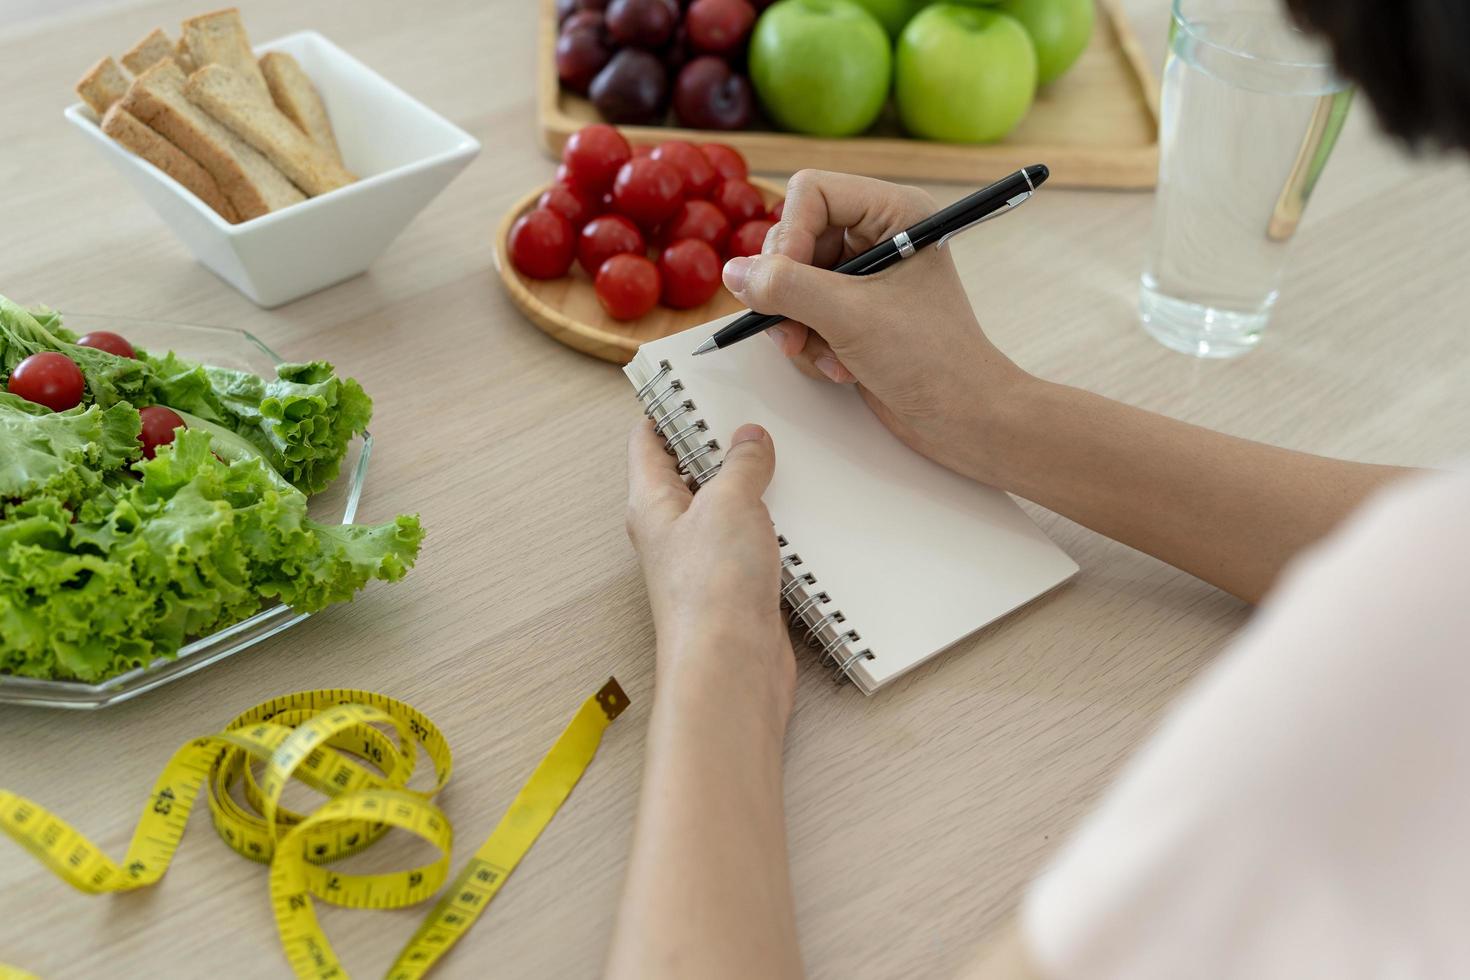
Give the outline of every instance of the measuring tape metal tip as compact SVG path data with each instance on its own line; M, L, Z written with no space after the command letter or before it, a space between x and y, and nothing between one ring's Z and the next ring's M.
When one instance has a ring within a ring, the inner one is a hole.
M628 707L630 700L614 677L609 677L608 681L595 695L596 700L602 708L609 722L616 719Z

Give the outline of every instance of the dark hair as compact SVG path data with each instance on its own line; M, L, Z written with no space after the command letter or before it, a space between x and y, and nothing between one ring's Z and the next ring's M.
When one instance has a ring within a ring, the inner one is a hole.
M1465 0L1286 0L1302 26L1323 35L1331 45L1339 70L1369 97L1385 130L1411 145L1434 144L1451 149L1470 150L1470 3Z

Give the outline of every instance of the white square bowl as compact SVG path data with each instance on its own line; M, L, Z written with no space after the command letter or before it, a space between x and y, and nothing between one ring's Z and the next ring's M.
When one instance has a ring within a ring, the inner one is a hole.
M479 153L480 143L314 31L303 31L258 46L255 52L284 51L294 56L322 94L347 168L360 177L356 183L232 226L180 184L103 133L92 110L79 102L68 107L64 113L118 168L203 265L262 307L275 307L362 273L406 226Z

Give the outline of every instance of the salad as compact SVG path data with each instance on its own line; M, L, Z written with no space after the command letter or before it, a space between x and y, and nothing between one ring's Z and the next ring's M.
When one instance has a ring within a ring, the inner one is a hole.
M247 618L275 600L307 613L350 598L369 581L401 579L416 558L423 533L416 515L403 515L381 525L324 525L307 518L307 498L334 481L352 437L366 429L372 402L356 381L339 377L327 362L279 365L275 379L148 352L109 332L76 336L52 310L27 310L0 295L0 674L93 683L175 654L184 643Z

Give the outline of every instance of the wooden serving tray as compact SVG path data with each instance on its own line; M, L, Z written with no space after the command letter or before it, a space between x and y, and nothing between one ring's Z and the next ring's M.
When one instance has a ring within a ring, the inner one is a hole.
M905 137L890 107L870 135L841 139L817 138L763 129L726 132L664 127L620 127L632 143L655 143L668 139L725 142L744 154L753 170L788 173L810 166L887 178L957 182L977 186L1029 164L1044 163L1051 169L1051 183L1058 186L1133 189L1153 188L1157 176L1158 84L1116 0L1097 0L1098 15L1091 44L1068 74L1040 92L1028 117L1002 142L984 145L945 144ZM567 138L581 126L601 119L589 101L560 88L553 59L557 28L555 0L542 0L537 108L542 142L547 152L557 156Z
M659 305L638 320L620 321L609 317L598 302L591 280L575 261L569 274L556 280L537 280L522 276L509 259L508 241L511 227L519 216L535 207L544 188L537 188L518 201L504 216L496 233L494 261L509 298L536 327L566 346L617 364L627 364L640 345L741 310L742 306L722 285L710 301L694 309L678 310ZM784 184L752 177L749 181L761 191L768 209L784 196Z

